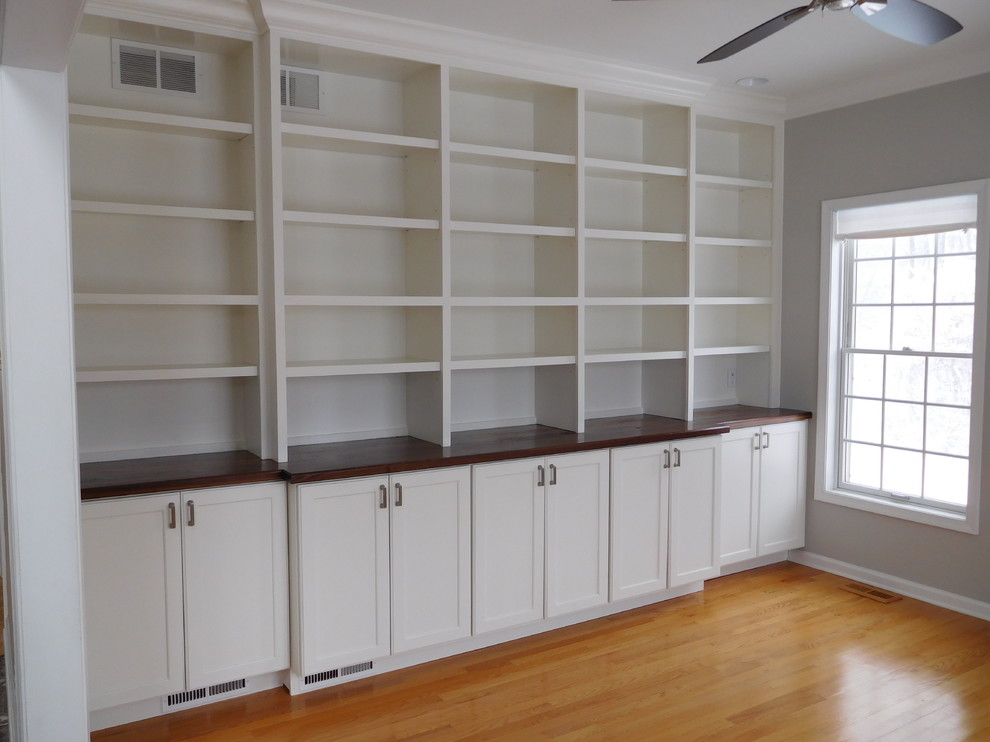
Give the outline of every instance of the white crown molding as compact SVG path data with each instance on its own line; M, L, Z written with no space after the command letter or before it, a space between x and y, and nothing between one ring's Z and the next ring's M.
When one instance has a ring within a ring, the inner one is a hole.
M258 27L249 0L88 0L85 9L85 13L119 19L152 24L169 25L178 28L190 28L253 38L258 35Z
M920 67L911 67L886 76L872 76L862 81L838 88L789 98L786 107L786 118L791 119L857 104L981 74L990 72L990 50L982 50L972 54Z
M874 570L802 550L789 551L788 559L796 563L893 591L906 596L961 613L990 621L990 603L985 602L918 583Z
M385 52L436 63L483 67L487 71L563 84L577 85L689 104L702 99L711 92L712 83L710 79L632 65L612 60L460 29L335 6L315 0L258 0L268 29L297 37L369 51Z

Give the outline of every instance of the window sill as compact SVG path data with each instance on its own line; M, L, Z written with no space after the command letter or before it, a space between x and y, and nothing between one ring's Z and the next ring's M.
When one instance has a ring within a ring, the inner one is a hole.
M898 503L887 499L854 492L835 489L823 489L816 492L815 496L816 500L896 518L971 534L978 534L978 525L972 513L958 513L912 503Z

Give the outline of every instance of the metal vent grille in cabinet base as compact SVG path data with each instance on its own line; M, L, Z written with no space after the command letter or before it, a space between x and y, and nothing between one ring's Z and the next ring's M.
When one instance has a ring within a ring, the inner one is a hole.
M169 712L211 703L223 697L237 695L247 687L246 679L240 679L202 688L171 694L163 698L163 711Z
M373 669L373 661L369 661L340 668L325 671L305 676L303 680L304 686L310 686L324 683L356 674L369 671Z

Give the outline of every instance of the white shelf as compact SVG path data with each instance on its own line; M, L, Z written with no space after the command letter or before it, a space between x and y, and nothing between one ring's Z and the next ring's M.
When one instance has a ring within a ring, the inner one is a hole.
M253 126L248 123L218 120L189 116L149 112L77 103L70 103L69 108L70 122L78 124L131 129L131 130L225 139L236 141L246 138L253 133Z
M440 371L441 365L439 361L427 361L416 359L364 359L360 360L313 362L287 362L286 375L290 378L306 378L334 376L436 372Z
M338 296L316 295L287 295L284 299L285 306L296 306L361 307L442 307L443 301L441 297L419 296Z
M572 155L527 150L512 148L451 142L450 149L454 162L477 164L491 164L510 165L517 162L519 166L530 168L537 164L544 163L568 165L576 165L576 157Z
M766 353L770 351L770 346L766 345L742 345L738 346L702 347L695 348L694 354L696 356L736 355Z
M772 297L723 296L716 297L709 296L704 297L696 297L694 301L699 306L739 306L770 305L774 303Z
M454 357L451 363L452 370L465 370L532 367L567 365L576 363L576 356L570 355L549 355L533 354L496 354L472 356Z
M313 149L321 149L355 153L403 156L412 152L439 149L439 141L435 139L334 128L313 125L282 123L282 141L284 146Z
M772 240L751 239L728 237L720 237L697 235L695 238L695 244L700 245L749 248L747 247L760 248L768 248L772 247Z
M688 306L692 300L685 296L594 296L583 299L586 306L680 306Z
M455 307L574 307L578 306L578 300L574 297L489 296L458 296L450 299L450 304Z
M78 305L159 305L204 306L259 306L259 298L255 295L214 295L182 294L118 294L96 293L75 293L73 302Z
M711 175L699 174L696 175L696 184L731 190L766 189L772 189L774 184L770 181L733 177L727 176Z
M76 382L85 383L170 380L209 379L254 377L258 376L258 367L254 365L205 364L204 365L146 367L142 366L116 367L87 367L78 369L76 373Z
M410 229L434 230L439 229L439 220L413 218L334 213L299 211L287 211L283 211L283 218L286 223L335 225L341 226L393 229L405 230Z
M687 357L687 351L651 351L635 348L625 349L616 349L605 351L589 351L585 359L586 363L609 363L632 362L659 360L681 360Z
M585 174L593 176L611 178L641 180L645 177L654 176L663 176L686 177L688 173L687 168L674 167L634 162L587 157L585 161Z
M677 233L642 231L612 229L586 228L584 232L586 239L593 239L622 240L649 242L686 242L688 236L683 233Z
M179 206L174 206L81 200L74 199L71 204L74 212L160 217L222 220L244 222L252 222L256 219L254 211L248 210L222 209Z
M522 235L552 237L574 237L576 233L576 228L544 226L524 224L510 224L490 222L460 221L452 221L450 225L451 230L457 232L470 232L513 235Z

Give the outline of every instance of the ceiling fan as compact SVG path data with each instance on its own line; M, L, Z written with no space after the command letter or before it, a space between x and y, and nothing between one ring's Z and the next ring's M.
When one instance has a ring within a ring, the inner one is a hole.
M752 29L730 41L699 60L698 64L722 60L762 40L818 10L849 10L858 18L865 21L879 30L904 40L924 45L932 45L962 30L962 25L950 16L918 0L812 0L808 5L792 9Z

